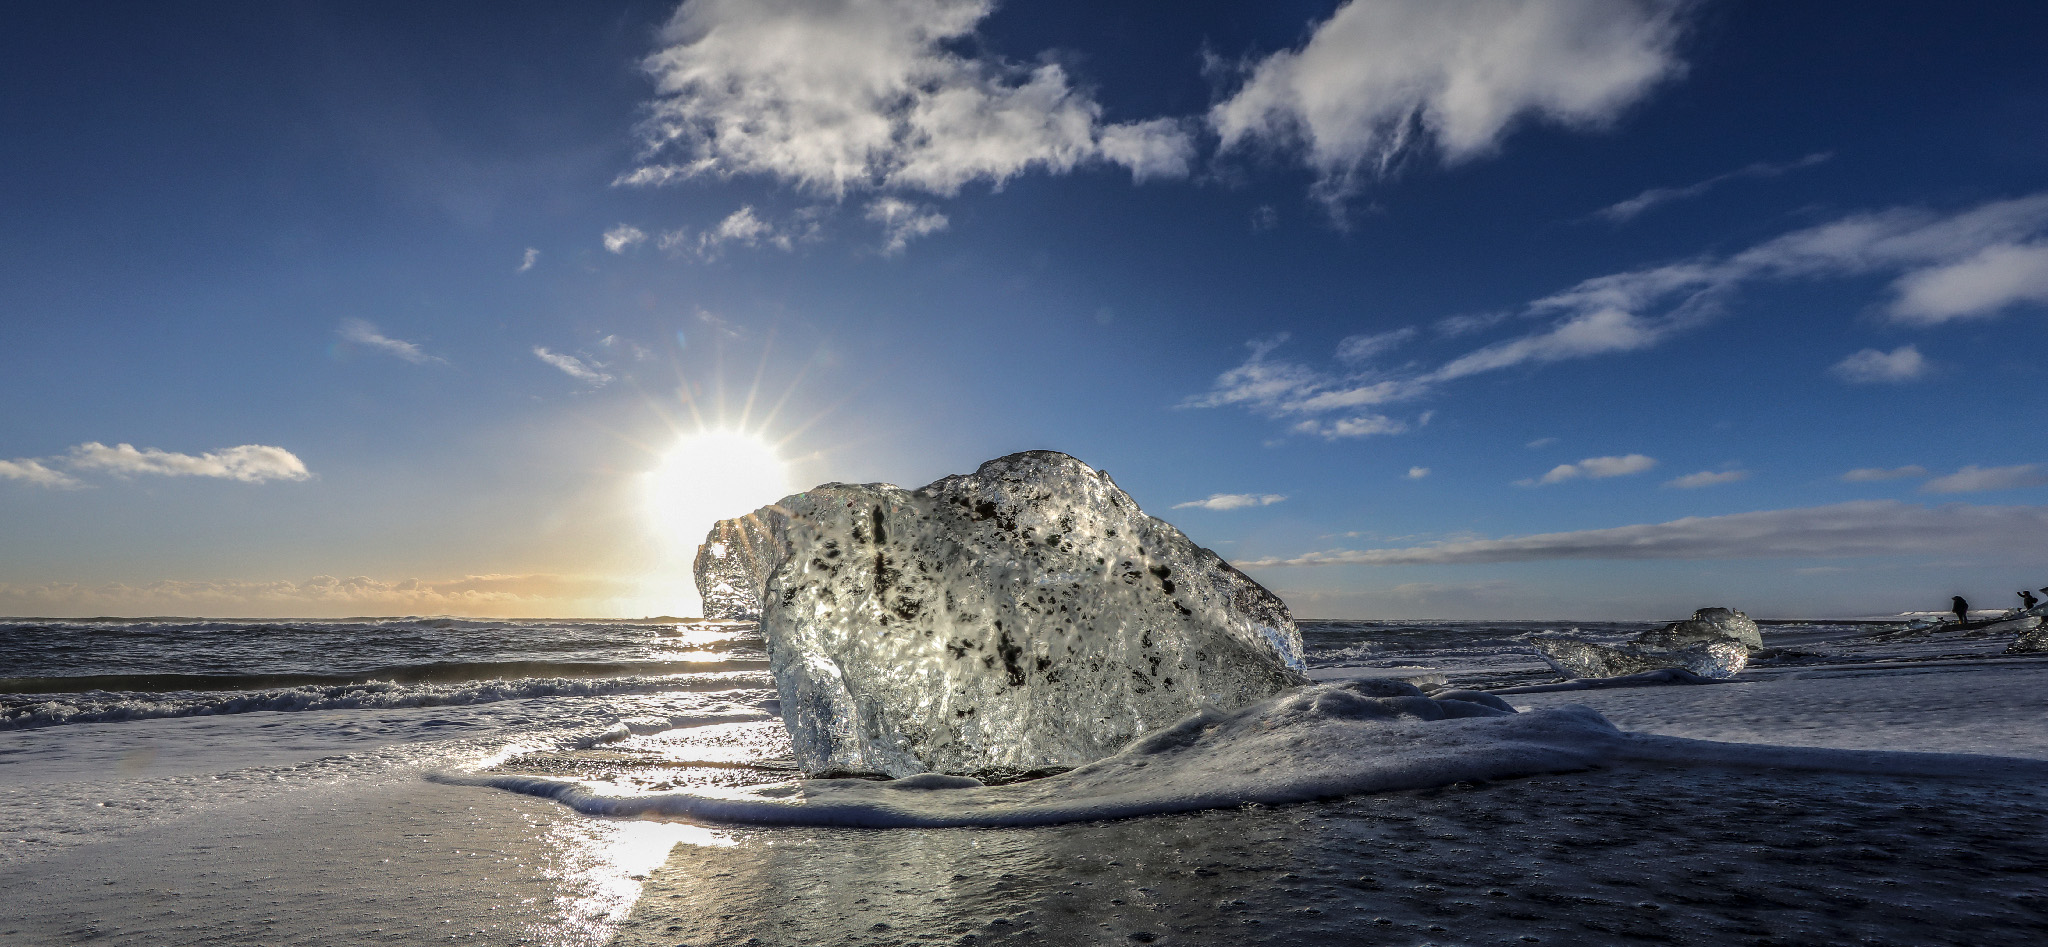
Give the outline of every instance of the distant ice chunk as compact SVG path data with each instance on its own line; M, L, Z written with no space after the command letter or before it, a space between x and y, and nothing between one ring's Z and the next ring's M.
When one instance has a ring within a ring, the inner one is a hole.
M1300 635L1285 605L1266 589L1165 522L1149 516L1107 476L1062 453L1034 450L989 461L972 474L948 477L915 491L886 484L827 484L780 501L764 533L782 543L761 590L762 626L798 764L808 772L965 773L1075 766L1113 754L1134 739L1203 709L1233 711L1305 682ZM738 590L743 583L725 577L757 568L757 559L700 574ZM773 541L748 548L777 550Z
M1741 611L1722 607L1698 609L1691 618L1642 634L1634 643L1645 648L1668 649L1684 648L1690 645L1732 639L1752 650L1762 650L1763 644L1757 624Z
M2048 653L2048 624L2044 624L2039 616L2028 615L2033 623L2032 627L2025 629L2004 651L2009 654Z
M1571 678L1610 678L1669 668L1679 668L1703 678L1724 679L1739 673L1748 663L1748 649L1733 640L1711 641L1675 649L1651 649L1632 644L1615 647L1559 636L1536 636L1528 639L1542 659L1561 674Z
M766 580L786 555L785 518L773 507L765 507L750 514L716 523L694 557L694 580L703 603L703 618L756 621L761 617Z
M1697 609L1692 618L1642 633L1632 642L1614 647L1562 636L1538 636L1528 639L1540 657L1560 673L1575 679L1620 677L1676 667L1703 678L1722 679L1734 676L1746 666L1750 651L1763 649L1759 627L1742 611L1719 607Z

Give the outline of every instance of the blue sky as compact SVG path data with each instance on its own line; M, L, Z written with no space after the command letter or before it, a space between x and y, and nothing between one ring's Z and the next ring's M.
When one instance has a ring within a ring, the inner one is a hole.
M1777 617L1941 609L1952 593L1995 607L2048 580L2048 452L2041 447L2048 287L2048 11L2033 3L1804 5L1614 0L1224 4L694 1L688 3L9 5L0 21L0 372L0 614L637 615L695 609L681 570L698 531L651 494L748 505L823 480L924 483L1012 450L1053 447L1107 470L1147 508L1239 562L1308 617L1657 618L1717 603ZM748 473L704 451L701 429L740 429L773 445L787 472Z

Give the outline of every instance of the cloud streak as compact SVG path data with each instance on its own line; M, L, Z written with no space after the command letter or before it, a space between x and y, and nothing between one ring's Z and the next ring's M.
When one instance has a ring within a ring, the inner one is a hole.
M371 323L360 319L344 320L336 333L346 341L369 349L386 353L413 364L447 363L445 359L427 353L414 343L387 337Z
M2046 552L2039 539L2048 528L2048 506L1976 506L1956 504L1929 507L1886 500L1706 517L1689 517L1662 523L1490 539L1435 543L1405 548L1324 551L1286 558L1255 559L1236 563L1248 569L1358 564L1390 566L1512 563L1569 560L1679 560L1866 557L1939 553L2023 554L2039 560Z
M1530 486L1549 485L1577 479L1604 479L1635 474L1654 468L1659 463L1655 459L1641 454L1587 458L1574 464L1561 464L1554 467L1540 478L1519 480L1514 483L1519 486Z
M1791 171L1813 166L1831 159L1832 153L1814 153L1794 161L1776 164L1759 162L1685 186L1648 189L1630 198L1597 211L1595 215L1617 224L1625 223L1651 209L1667 203L1699 197L1722 184L1735 180L1775 178Z
M1266 494L1220 494L1213 494L1206 499L1175 504L1172 509L1202 509L1214 511L1226 511L1244 508L1266 506L1281 502L1287 499L1286 495Z
M245 445L194 455L149 448L140 450L125 442L110 447L98 442L87 442L71 448L63 463L75 470L104 472L126 477L142 476L193 477L224 479L255 483L277 480L302 481L312 477L305 463L285 448L262 445Z
M1829 372L1840 380L1854 384L1895 384L1922 378L1928 371L1927 363L1915 345L1905 345L1888 353L1875 349L1864 349L1850 355L1830 368Z
M586 361L573 355L553 352L544 347L536 346L531 350L541 360L577 380L594 387L599 387L613 380L613 376L603 370L603 365L593 360Z
M1749 472L1741 470L1728 470L1726 471L1703 471L1678 477L1666 482L1664 486L1681 489L1696 489L1741 481L1749 478Z
M38 459L23 458L14 460L0 460L0 479L15 480L53 489L71 489L84 486L83 482L61 471L53 469Z
M2048 485L2048 468L2037 463L1989 468L1981 468L1973 465L1963 467L1955 473L1931 479L1921 486L1921 492L1942 494L2030 488Z

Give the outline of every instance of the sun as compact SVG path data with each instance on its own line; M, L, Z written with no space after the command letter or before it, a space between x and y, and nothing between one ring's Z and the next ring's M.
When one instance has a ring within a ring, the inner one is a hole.
M758 438L741 432L712 430L683 437L646 477L646 500L650 528L674 548L693 552L716 521L739 516L783 497L789 492L788 471L771 447Z

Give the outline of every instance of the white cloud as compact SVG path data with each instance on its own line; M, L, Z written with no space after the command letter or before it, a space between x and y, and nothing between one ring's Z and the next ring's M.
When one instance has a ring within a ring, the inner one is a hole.
M1890 469L1878 468L1857 468L1844 473L1840 479L1846 482L1877 482L1928 476L1929 472L1926 468L1918 465L1908 465Z
M1928 493L1955 493L2028 488L2048 485L2048 468L2038 463L1990 468L1980 468L1973 465L1963 467L1955 473L1929 480L1920 487L1921 491Z
M245 445L194 455L165 451L153 448L139 450L126 442L110 447L98 442L86 442L72 448L62 461L74 470L107 472L123 476L155 475L162 476L190 476L229 479L252 483L273 480L299 481L309 479L312 475L300 459L284 448L261 445Z
M1429 476L1432 468L1420 466L1412 466L1408 471L1406 475L1407 479L1421 479Z
M2048 192L1983 205L1947 215L1907 208L1855 215L1783 235L1724 258L1709 257L1597 277L1528 305L1526 316L1555 316L1550 326L1526 336L1491 344L1452 361L1418 381L1437 382L1531 362L1543 363L1647 348L1710 320L1727 297L1749 282L1895 273L1893 318L1924 325L1956 318L1988 315L2047 291L2048 270L2032 269L2048 261L2031 241L2048 235Z
M70 489L84 486L81 481L61 471L50 468L42 460L27 458L11 460L0 460L0 479L17 480L49 488Z
M2048 303L2048 240L2024 244L1991 245L1964 259L1910 273L1896 283L1898 298L1890 311L1899 321L1917 324L1934 324L1957 318L1990 316L2012 305L2027 303Z
M1409 430L1409 425L1403 421L1378 414L1364 414L1327 421L1305 420L1298 423L1292 429L1298 433L1318 435L1328 440L1361 437L1383 434L1400 434Z
M1418 332L1413 326L1379 333L1352 335L1340 341L1336 350L1336 356L1340 361L1355 364L1367 362L1413 338Z
M1741 470L1728 470L1726 471L1703 471L1678 477L1666 482L1665 486L1683 489L1694 489L1741 481L1749 478L1749 472Z
M613 380L613 376L603 371L604 365L594 360L586 361L575 356L552 352L544 347L537 346L531 351L544 362L593 387L599 387Z
M368 348L385 352L413 364L445 363L445 359L424 352L417 344L387 337L369 322L359 319L344 320L336 333L346 341Z
M976 26L994 10L991 0L861 0L821 4L792 0L686 0L663 30L663 47L643 62L656 81L658 96L643 127L650 153L659 159L620 178L622 184L656 184L702 176L762 175L837 199L856 191L883 189L951 196L973 181L997 186L1026 171L1061 173L1095 162L1124 165L1138 178L1184 175L1194 150L1188 131L1168 120L1105 124L1099 104L1070 84L1064 68L1050 60L1026 67L975 49Z
M1173 509L1185 509L1196 508L1217 511L1226 511L1250 507L1267 506L1284 501L1288 497L1284 495L1266 494L1222 494L1218 493L1203 500L1185 502L1173 505Z
M910 240L943 230L948 226L948 218L929 206L915 204L892 197L882 197L870 203L866 210L866 219L881 225L885 233L884 255L894 255L902 252Z
M1907 555L1933 553L2011 554L2038 560L2048 556L2040 538L2048 528L2048 506L1989 507L1954 504L1926 508L1887 500L1707 517L1690 517L1663 523L1502 538L1433 543L1409 548L1325 551L1288 558L1272 558L1238 562L1246 568L1355 564L1378 565L1463 564L1574 560L1823 558Z
M1271 417L1352 412L1349 416L1331 420L1303 419L1292 426L1295 432L1335 439L1406 432L1410 423L1383 414L1356 410L1420 396L1424 388L1406 380L1379 377L1369 372L1325 373L1291 361L1271 358L1271 353L1288 338L1281 335L1248 343L1251 352L1244 363L1219 375L1210 392L1183 402L1183 407L1216 407L1237 404ZM1414 423L1427 424L1427 413Z
M1618 224L1626 222L1652 208L1669 202L1701 196L1718 185L1737 179L1774 178L1790 171L1812 166L1827 161L1832 157L1832 153L1815 153L1795 161L1778 164L1759 162L1685 186L1648 189L1628 199L1597 211L1596 215Z
M1655 85L1683 70L1674 51L1686 3L1634 0L1354 0L1341 6L1300 48L1279 52L1247 67L1245 83L1208 115L1226 150L1257 142L1293 151L1318 174L1317 195L1334 202L1350 195L1370 176L1384 173L1408 152L1433 148L1453 163L1490 151L1514 123L1528 116L1576 128L1606 125Z
M1556 437L1542 437L1529 442L1524 446L1529 449L1540 449L1552 446L1560 443L1560 439Z
M522 273L531 270L536 264L542 253L536 248L530 247L525 249L521 262L516 271Z
M1897 383L1918 379L1926 374L1927 364L1915 345L1905 345L1889 353L1874 349L1863 349L1848 356L1831 368L1830 372L1843 381L1856 384Z
M616 254L622 254L631 247L647 240L647 233L634 226L622 223L604 232L602 240L607 251Z
M1654 459L1640 453L1621 456L1608 456L1587 458L1575 464L1561 464L1553 468L1540 478L1515 481L1518 486L1548 485L1581 478L1602 479L1635 474L1651 469L1659 463Z

